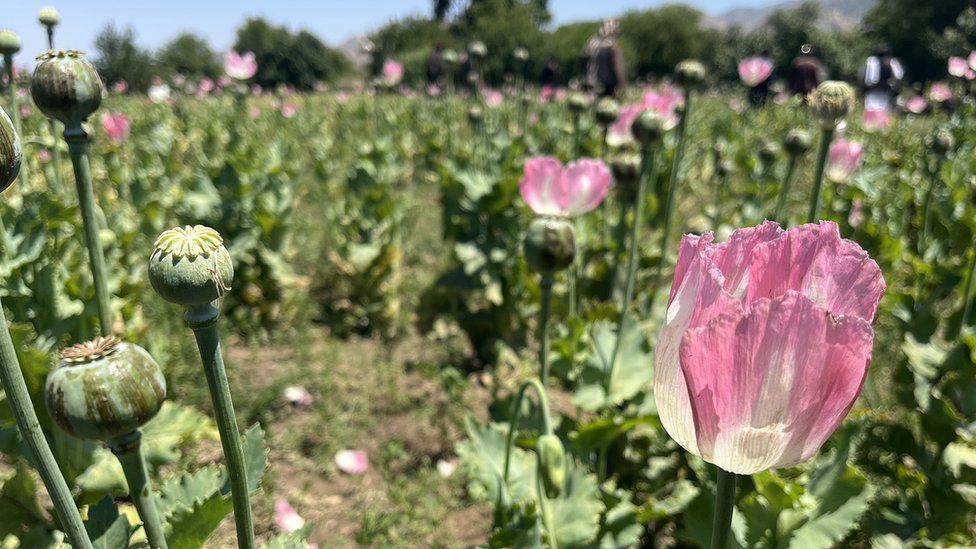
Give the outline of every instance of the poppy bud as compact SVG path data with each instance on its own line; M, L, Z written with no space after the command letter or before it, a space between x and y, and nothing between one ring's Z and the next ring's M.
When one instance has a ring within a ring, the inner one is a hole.
M551 275L566 268L572 264L576 251L575 236L572 224L566 220L542 217L538 217L529 226L525 236L523 245L525 257L528 264L535 272L545 275Z

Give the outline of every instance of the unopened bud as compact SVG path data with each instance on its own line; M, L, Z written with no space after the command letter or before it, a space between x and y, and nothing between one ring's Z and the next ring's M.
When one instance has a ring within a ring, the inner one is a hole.
M20 139L10 119L4 111L0 108L0 191L6 189L16 178L20 170L22 159L22 152Z
M20 51L22 44L20 37L16 32L10 29L0 29L0 54L6 56L10 56Z
M568 105L571 112L578 114L586 108L588 103L587 99L581 92L572 92L568 99Z
M632 124L631 131L637 141L646 146L655 143L661 139L665 130L665 122L664 118L655 112L648 110L644 110L638 116Z
M827 80L823 82L810 94L808 101L812 115L820 122L822 129L835 129L854 108L856 100L853 88L845 82Z
M39 11L39 20L42 25L48 27L53 27L59 24L60 20L58 11L52 7L42 7Z
M547 218L540 217L535 219L529 226L525 236L523 247L526 261L531 269L539 274L550 275L560 271L572 264L576 251L575 236L572 224L565 219Z
M555 498L559 496L565 487L566 477L566 466L565 451L561 441L558 437L552 434L544 434L537 439L537 449L539 460L539 467L546 495L550 498Z
M614 123L619 118L619 104L612 98L607 97L600 100L597 104L595 114L597 122L603 127L607 127Z
M787 134L784 141L784 148L789 155L794 156L799 156L805 154L812 147L812 139L810 135L806 130L800 129L792 129Z
M703 64L696 60L685 60L678 63L675 68L675 79L679 86L688 89L697 89L702 87L705 83L707 72Z

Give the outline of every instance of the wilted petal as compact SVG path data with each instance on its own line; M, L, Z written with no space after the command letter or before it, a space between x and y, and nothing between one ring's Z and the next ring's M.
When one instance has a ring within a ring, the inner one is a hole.
M278 497L275 503L275 523L279 530L284 533L291 533L300 529L305 525L305 521L285 499Z
M692 330L685 336L680 349L681 367L690 395L698 446L702 458L725 470L739 474L750 474L771 468L789 466L811 457L834 431L849 411L859 394L867 373L873 340L873 331L865 319L853 317L836 317L798 293L791 291L775 299L763 299L753 302L746 311L717 318L708 324Z
M852 315L872 322L885 285L880 268L857 243L840 238L838 227L833 221L822 221L818 224L809 224L792 228L774 240L760 244L754 251L746 302L783 295L790 290L797 291L835 316Z
M604 199L610 187L612 180L611 172L603 161L585 158L569 163L565 170L564 175L560 180L563 186L556 194L556 199L564 215L577 215L589 212L598 206Z
M530 157L525 163L523 176L520 182L520 190L523 198L533 212L539 215L560 215L561 207L557 194L562 187L563 167L558 159L548 156Z
M366 452L361 450L347 450L338 451L335 456L335 463L340 470L348 474L360 474L364 472L368 469L368 458Z

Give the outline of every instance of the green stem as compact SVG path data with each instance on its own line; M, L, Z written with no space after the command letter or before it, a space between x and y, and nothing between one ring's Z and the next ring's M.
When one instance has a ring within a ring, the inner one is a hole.
M716 500L713 520L711 549L724 549L728 548L731 535L731 524L735 500L736 475L719 468L717 474Z
M539 355L540 373L539 378L543 386L546 386L548 380L549 368L548 360L549 342L548 325L550 313L551 300L553 281L552 275L543 275L540 282L541 296L541 301L539 323Z
M930 234L931 214L932 199L934 194L935 187L939 180L942 162L942 157L940 156L932 172L924 200L923 211L922 235L918 243L918 255L923 257L926 249L925 245L928 241L928 235Z
M554 519L552 515L548 500L543 487L542 475L540 473L537 478L536 490L540 505L540 508L543 525L547 533L550 548L554 549L558 549L558 544L555 533L556 532Z
M53 144L52 151L52 159L55 185L58 193L63 193L64 191L61 150L57 142L58 128L59 126L57 121L50 119L49 121Z
M88 153L89 141L87 132L79 126L65 129L64 136L67 142L73 166L84 230L97 301L101 335L109 336L112 332L110 297L107 287L107 278L104 256L95 215L95 206Z
M782 184L777 202L772 217L773 220L780 221L780 216L784 207L794 174L797 163L797 155L791 154L789 157L786 173Z
M608 394L614 373L617 359L620 349L634 289L638 260L637 254L639 234L647 183L653 170L653 154L649 147L645 147L642 157L642 169L638 184L638 189L630 237L627 262L627 267L624 292L622 298L617 334L604 381L604 389Z
M526 381L521 385L516 395L513 405L506 442L505 456L503 470L503 481L507 486L511 454L514 441L514 436L521 418L521 404L527 390L530 386L535 389L543 416L543 423L545 434L552 434L553 430L548 398L546 389L539 380L534 378Z
M609 246L611 236L609 198L607 195L603 201L601 206L602 222L602 244L605 249ZM601 152L601 159L606 162L608 155L608 146L606 140L609 126L604 126L602 131Z
M719 176L718 179L715 191L715 198L712 225L712 232L716 233L718 229L720 220L719 210L723 199L725 186L727 183L726 177Z
M835 132L835 128L825 128L822 132L814 180L814 185L810 200L807 218L807 223L814 223L818 220L819 214L819 204L826 163L830 144Z
M973 299L972 294L973 280L976 275L976 245L974 245L974 249L972 251L972 257L969 270L969 274L966 283L964 293L964 300L965 304L960 326L960 330L968 324L972 307Z
M129 493L142 521L146 536L152 549L167 549L167 543L163 533L162 522L156 506L156 499L152 490L145 459L141 444L142 434L137 430L132 433L106 443L120 462L129 488Z
M214 407L214 411L229 476L239 548L255 549L254 530L243 451L229 385L221 353L216 323L219 312L213 304L187 307L184 318L194 333Z
M35 466L52 500L56 517L72 546L79 549L91 549L92 545L90 541L66 482L62 474L41 428L11 339L2 305L0 303L0 379L19 431L27 446L31 461Z

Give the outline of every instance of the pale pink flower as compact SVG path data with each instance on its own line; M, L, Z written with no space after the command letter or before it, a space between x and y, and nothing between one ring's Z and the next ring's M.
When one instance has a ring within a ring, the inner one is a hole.
M486 105L490 107L496 107L502 104L504 97L501 91L490 89L484 92L484 96Z
M46 148L43 148L38 151L38 159L43 163L49 162L52 158L52 154L50 150Z
M171 95L171 90L169 86L161 81L155 83L149 87L147 94L151 102L158 104L168 102Z
M930 85L928 95L929 99L937 103L941 103L952 99L953 94L949 86L942 82L935 82Z
M677 111L684 101L682 92L678 88L671 86L664 86L657 88L650 88L646 89L641 102L641 105L644 109L653 111L660 115L665 121L665 129L670 129L676 126L680 119Z
M25 102L19 105L19 111L21 118L25 118L29 117L32 112L32 108L30 104Z
M555 93L555 90L552 86L546 85L541 87L539 98L539 103L547 103L551 100Z
M283 498L278 497L275 503L275 515L274 519L277 527L282 533L291 533L299 530L304 527L305 521L289 503Z
M853 228L857 228L862 225L865 217L863 210L863 201L859 198L854 198L851 203L851 209L848 218L848 224Z
M249 51L239 55L236 51L228 51L224 56L224 70L227 75L237 80L246 80L251 78L256 74L258 67L256 61L255 54Z
M395 60L387 60L383 63L382 72L384 83L388 86L394 86L400 83L404 74L404 68L403 64Z
M253 105L249 107L248 113L250 118L252 119L256 119L260 116L262 111L259 107Z
M567 98L568 94L567 89L560 87L555 90L554 97L555 101L563 101Z
M199 82L198 87L198 91L203 92L201 93L208 94L215 89L215 84L213 80L209 78L204 78Z
M963 77L969 68L967 60L961 57L953 56L948 58L948 73L953 76L958 77Z
M916 95L906 100L905 105L905 109L914 114L919 114L925 111L928 105L927 101L920 95Z
M844 182L855 172L860 163L863 152L863 144L855 141L850 141L843 137L839 137L830 144L826 168L826 176L830 181L837 182Z
M111 91L116 94L121 94L125 93L128 89L128 83L124 80L117 80L112 86Z
M534 111L528 114L527 121L531 124L535 124L539 122L539 113Z
M282 104L280 112L286 118L290 118L294 117L297 113L297 108L295 104L289 101Z
M756 56L743 59L738 65L738 73L743 84L749 87L753 87L767 80L773 72L773 63L770 59Z
M101 114L101 122L103 129L110 140L117 143L124 141L128 138L130 129L130 119L122 113L108 111Z
M440 95L441 90L439 86L435 84L428 84L426 87L426 92L428 96L435 97Z
M639 103L625 104L620 108L617 120L609 126L607 130L606 141L609 146L619 146L632 143L634 139L631 128L634 121L644 109Z
M524 174L520 181L520 190L523 198L536 215L569 217L586 213L597 207L604 199L612 182L612 176L608 167L600 160L583 158L570 163L564 167L557 158L546 156L538 156L527 159L524 168Z
M971 69L966 72L965 77L968 80L973 80L976 76L976 71L975 71Z
M252 95L256 96L260 96L263 92L263 87L258 84L252 84L250 88L250 91Z
M742 99L738 97L734 97L729 100L729 105L730 109L739 114L744 113L746 109L746 105Z
M337 452L334 459L336 465L340 471L349 474L363 474L368 468L368 457L365 451L361 450L355 450L345 449Z
M879 267L857 243L841 239L837 225L829 220L782 230L775 222L767 222L755 227L736 229L726 243L714 244L712 233L682 237L675 274L655 357L654 392L659 416L665 429L680 446L727 471L743 475L793 465L812 457L845 417L860 393L867 373L873 342L872 321L885 286Z
M967 59L970 69L975 70L976 70L976 50L972 50L969 54Z
M871 132L879 130L887 126L889 122L890 118L888 110L882 107L883 108L877 108L865 109L863 117L863 127L865 131Z
M283 391L283 398L291 404L295 406L310 406L314 400L312 395L304 386L298 385L293 385L286 387Z
M228 86L232 83L233 79L228 75L224 74L219 77L217 83L219 88L224 88Z

